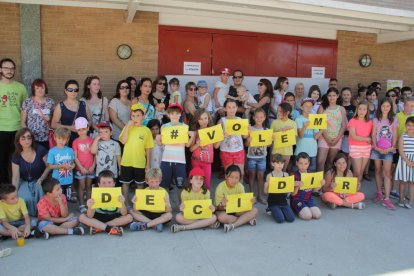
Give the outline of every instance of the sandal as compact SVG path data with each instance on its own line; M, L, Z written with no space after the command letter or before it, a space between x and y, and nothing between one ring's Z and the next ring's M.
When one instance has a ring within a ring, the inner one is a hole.
M0 258L9 256L10 254L11 256L12 250L11 248L10 248L1 248L0 251Z
M233 230L234 230L234 224L224 224L224 228L223 229L225 233L227 233Z
M351 209L358 209L360 210L365 209L365 203L361 202L354 204L353 203L351 207L353 208Z
M210 224L210 228L214 229L218 229L220 227L220 223L221 222L217 221L211 225Z
M257 221L255 217L254 219L250 220L249 223L251 226L255 226L257 223Z

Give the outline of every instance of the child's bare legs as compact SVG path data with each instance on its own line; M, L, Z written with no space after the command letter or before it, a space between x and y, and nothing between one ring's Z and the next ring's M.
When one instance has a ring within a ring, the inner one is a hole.
M319 208L315 206L313 207L304 207L298 214L301 219L305 220L318 219L321 217L321 212Z
M405 191L405 187L406 187L408 183L407 182L399 181L399 203L404 203ZM410 189L410 194L411 192L412 188L408 188ZM410 196L410 200L411 202L411 198Z
M362 183L363 176L364 170L367 165L369 161L369 159L367 158L351 158L352 168L354 176L358 178L358 182L361 183Z
M409 200L409 204L412 205L414 200L414 182L410 182L408 183L409 189L410 198Z
M211 218L206 219L194 220L185 219L182 213L181 212L176 215L176 219L177 223L178 223L185 226L186 227L182 230L189 230L203 228L213 225L217 220L217 219L216 215L213 214Z
M329 148L326 148L318 147L317 156L317 171L325 171L325 162L326 162L329 150Z
M153 220L151 220L142 214L138 211L131 211L131 214L134 219L138 221L147 223L147 228L150 228L156 226L156 225L165 223L171 220L172 218L172 214L171 212L167 212L163 214L159 217Z
M129 196L129 191L130 183L122 183L122 195L124 196L125 200L126 204L127 203L131 202Z
M250 192L254 193L254 186L256 178L256 170L249 170L248 173L249 180L249 184ZM258 193L259 197L261 194L262 193Z
M79 181L78 190L79 204L81 205L85 205L85 191L86 193L86 199L92 198L91 197L91 187L92 181L93 179L87 177L87 178L77 180Z
M385 159L383 163L384 177L384 184L385 192L384 199L389 199L390 194L391 190L391 172L392 162L390 161L385 161Z
M382 186L383 182L382 177L382 160L374 160L375 168L375 175L377 190L377 194L382 194Z
M65 222L58 226L53 224L49 224L42 229L43 231L53 235L64 235L68 234L68 229L78 226L79 222L76 218L74 220Z
M326 161L326 170L330 170L332 167L334 160L335 156L338 154L339 150L340 149L334 148L329 148L329 149Z
M218 211L217 213L217 217L220 222L226 224L233 224L235 228L245 224L256 217L259 210L254 207L249 211L237 213L234 215L230 215L228 214L224 211Z
M258 186L258 193L261 198L264 193L264 172L260 171L257 172Z
M123 226L133 221L132 215L128 214L126 216L122 216L112 220L105 223L100 221L96 219L87 217L85 214L81 214L79 218L79 221L84 224L88 226L93 227L97 229L105 230L107 225L108 226Z

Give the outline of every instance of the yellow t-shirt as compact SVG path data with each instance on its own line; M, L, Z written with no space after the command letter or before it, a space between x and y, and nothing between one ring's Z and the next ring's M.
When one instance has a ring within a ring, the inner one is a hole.
M294 132L297 133L297 128L296 124L293 120L289 119L285 121L282 121L281 119L277 119L271 123L271 130L272 128L274 132L277 132L285 128L292 128L296 131ZM274 154L278 153L282 155L288 156L292 156L293 154L293 146L289 146L278 148L275 147L275 143L274 141L273 146L272 154Z
M413 116L412 114L408 115L405 115L404 112L400 111L402 112L397 113L396 118L397 116L398 124L398 138L400 138L402 134L406 132L406 127L405 125L407 118Z
M245 193L244 187L240 182L236 184L237 185L233 188L231 188L226 185L226 181L222 181L217 187L215 193L215 205L218 206L223 199L228 195L235 194L240 194Z
M121 165L124 166L138 168L145 168L147 163L146 156L146 149L154 148L154 144L152 134L149 128L145 126L130 126L129 128L127 141L125 144L123 153L121 161ZM119 136L122 137L125 127L124 128Z
M168 193L164 188L160 187L153 189L149 188L151 187L146 187L145 190L163 190L165 193L166 201L170 207L171 205L169 198L169 194ZM148 211L146 212L159 213L164 213L167 211Z
M185 190L184 189L181 193L181 201L183 202L189 200L201 200L210 199L210 193L207 189L207 191L204 195L201 189L198 193L196 193L192 191L189 192Z
M2 201L0 201L0 219L5 219L9 222L20 220L24 218L23 216L27 214L28 214L27 208L25 203L23 199L19 197L17 204L11 205L6 203Z

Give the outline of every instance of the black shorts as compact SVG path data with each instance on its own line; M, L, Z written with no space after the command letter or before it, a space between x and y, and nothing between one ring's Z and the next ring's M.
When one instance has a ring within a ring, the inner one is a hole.
M164 214L165 214L165 212L161 213L158 213L145 210L139 210L140 213L144 216L151 220L153 220L157 218L158 218ZM167 223L169 222L164 222Z
M145 184L145 168L137 168L131 167L121 166L121 174L119 178L119 181L123 184L129 184L133 182L137 184Z
M122 216L120 213L116 212L117 213L108 214L98 213L96 211L93 218L104 223L111 221Z

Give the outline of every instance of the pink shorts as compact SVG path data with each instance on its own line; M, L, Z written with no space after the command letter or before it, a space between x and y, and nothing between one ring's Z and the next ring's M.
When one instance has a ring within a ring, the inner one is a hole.
M244 150L242 150L238 152L226 152L220 151L220 157L222 164L222 166L226 168L232 164L243 165L245 164L245 154Z
M361 158L365 158L369 159L370 157L372 146L370 145L349 145L349 156L352 158L356 159Z
M342 138L333 146L329 146L324 138L321 135L321 137L318 141L318 147L323 148L327 148L327 149L331 148L335 149L339 149L341 148L342 140L344 138Z

